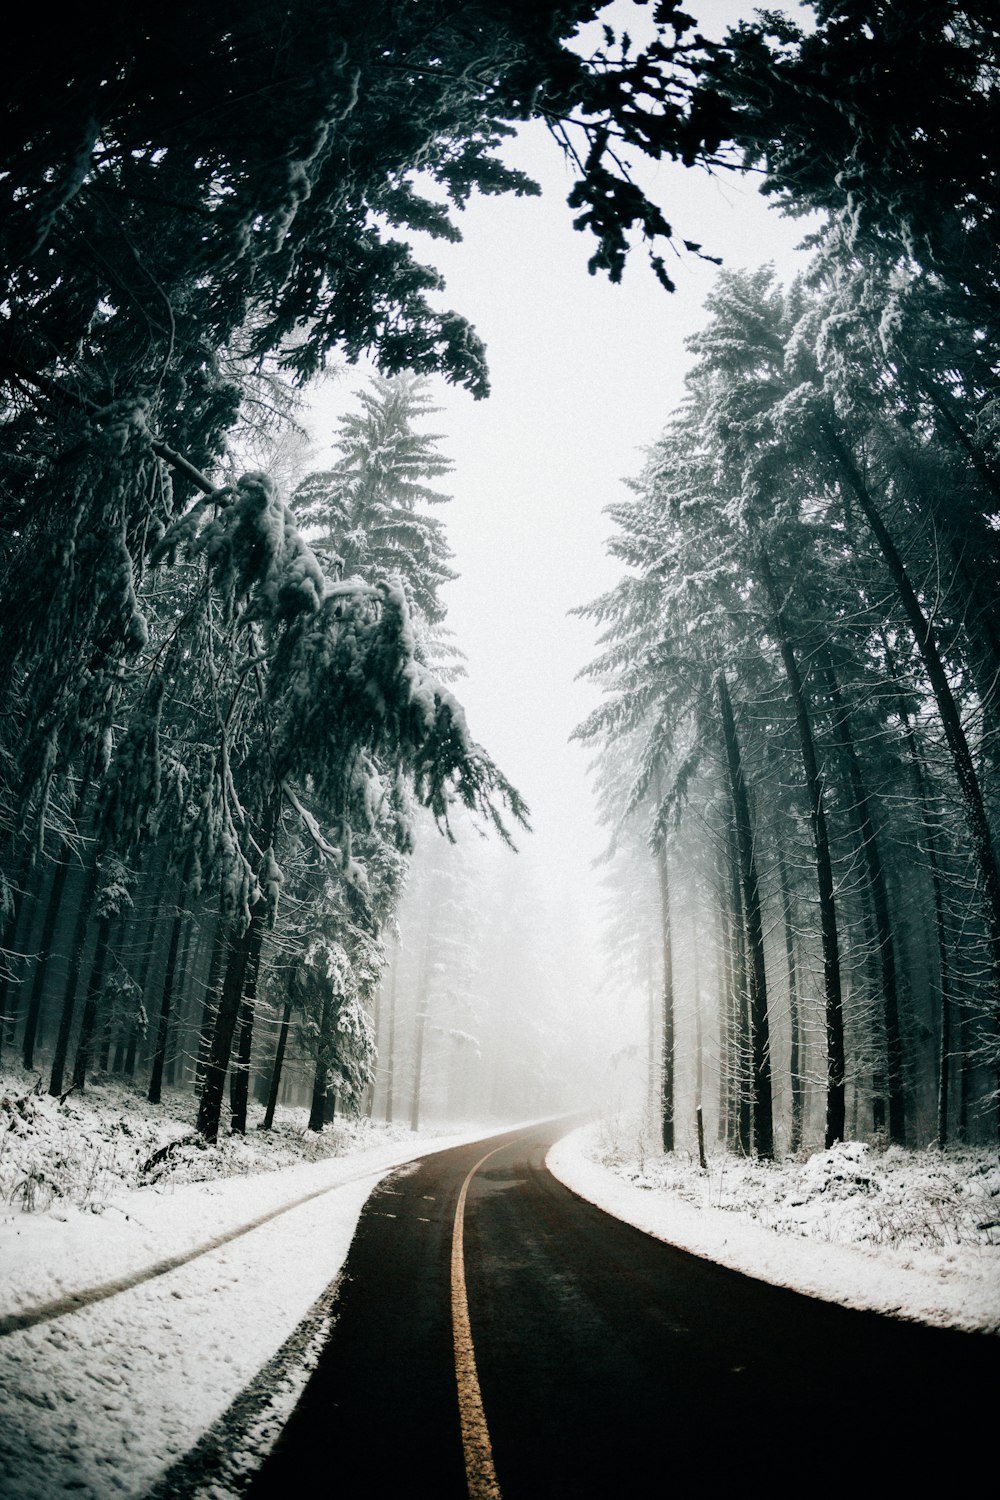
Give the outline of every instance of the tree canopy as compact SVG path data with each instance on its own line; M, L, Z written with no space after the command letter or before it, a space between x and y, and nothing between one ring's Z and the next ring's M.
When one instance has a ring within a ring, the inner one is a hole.
M234 1030L249 1038L262 932L286 883L326 906L328 929L300 989L324 975L316 1020L319 1076L336 1072L328 1054L352 964L370 992L407 842L405 800L415 795L444 826L458 801L504 832L525 804L469 734L460 703L430 668L449 556L439 523L423 511L444 468L431 440L413 433L414 379L435 372L482 398L489 387L484 346L410 238L460 239L457 215L471 195L538 191L501 153L520 121L543 120L574 169L568 207L590 241L590 269L616 279L641 245L666 290L670 217L635 181L636 158L753 169L786 212L821 210L819 295L730 280L714 304L690 407L663 441L644 504L620 509L622 555L641 575L594 610L613 627L602 665L619 690L586 731L597 740L624 728L639 751L627 807L655 800L654 841L665 861L667 825L699 778L716 702L726 722L735 833L751 848L753 807L740 801L756 753L739 715L786 692L799 726L799 800L814 822L830 1027L840 1023L825 799L814 751L828 739L851 781L851 718L874 712L877 732L937 714L974 853L979 920L991 974L1000 973L1000 876L991 842L993 739L969 744L968 714L995 712L997 661L996 279L998 27L985 0L816 0L812 28L767 11L711 43L676 0L644 7L654 38L640 47L608 25L588 50L578 34L605 11L599 0L243 0L142 8L101 0L58 26L28 9L18 19L0 129L0 431L0 809L5 949L14 941L31 870L44 854L53 868L28 1014L26 1060L71 860L87 846L72 964L91 956L82 1070L113 933L135 874L177 898L160 1011L165 1037L184 913L212 895L224 940L209 990L222 996L205 1071L214 1080L202 1127L214 1133ZM269 473L232 467L260 394L369 353L383 379L344 427L342 461L286 499ZM69 981L52 1078L57 1089L74 1012ZM868 599L889 576L897 602L874 627ZM728 638L740 660L732 684L709 647ZM758 901L757 876L742 858L736 905ZM382 870L367 900L353 839ZM877 877L868 861L865 922L881 923ZM861 686L879 671L895 684L872 710ZM354 1093L364 1088L365 1029L354 1027ZM341 885L327 890L301 847L336 867ZM759 983L753 1046L765 1057L766 998ZM858 812L857 842L866 860L875 841ZM893 1058L875 1094L899 1092ZM319 557L301 524L325 528ZM869 625L860 646L841 615ZM940 540L943 584L930 598ZM876 934L883 974L894 955ZM844 1080L831 1060L831 1098Z

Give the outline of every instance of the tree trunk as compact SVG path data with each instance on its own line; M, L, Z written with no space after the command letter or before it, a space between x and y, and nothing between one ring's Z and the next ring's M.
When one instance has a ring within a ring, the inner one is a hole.
M730 905L733 916L734 960L731 1033L733 1045L731 1066L732 1102L731 1116L735 1125L735 1136L739 1151L748 1157L752 1149L752 1076L751 1062L749 978L747 959L748 938L741 887L740 868L734 821L730 818L727 834L727 853L730 881Z
M240 1009L238 1042L235 1064L230 1074L231 1127L233 1132L245 1135L246 1131L257 983L262 943L258 943L248 962Z
M163 1076L176 976L178 956L183 925L187 917L185 906L193 861L190 855L185 862L176 894L174 914L171 923L169 943L163 979L156 1040L147 1099L151 1104L161 1103Z
M192 946L197 924L189 909L183 923L183 932L177 966L174 989L179 998L177 1004L172 1004L166 1051L163 1067L163 1081L172 1088L177 1083L179 1071L183 1077L184 1042L190 1027L190 1014L191 1010L189 966L192 962ZM196 958L201 945L200 941L194 945Z
M148 993L150 976L157 947L157 925L155 916L147 925L146 941L142 959L141 973L138 981L140 1001L143 1013L143 1027L136 1020L129 1026L124 1061L124 1075L130 1079L135 1077L139 1041L145 1034L144 1027L148 1028L148 1016L145 1006L145 1000Z
M759 882L755 852L755 834L730 696L724 673L716 673L716 690L719 704L734 814L749 958L752 1104L755 1151L764 1160L773 1158L773 1125L766 973Z
M208 1051L197 1117L197 1128L209 1144L215 1144L218 1136L226 1074L228 1069L234 1032L248 966L253 953L258 950L263 934L266 900L261 897L254 905L249 923L240 931L232 933L220 999Z
M4 956L0 966L0 1058L2 1054L8 1019L8 999L13 977L16 943L33 863L34 848L31 842L25 838L20 862L13 883L10 906L0 938L0 950ZM32 909L31 903L28 903L28 911ZM11 841L13 853L13 835Z
M423 1057L426 1021L426 1012L421 1008L416 1019L416 1041L413 1086L411 1101L410 1128L414 1132L419 1129L421 1101Z
M318 1041L317 1056L308 1129L317 1133L322 1131L327 1117L327 1105L333 1049L333 1025L334 1017L332 996L327 992L323 1000Z
M48 966L66 882L69 874L71 854L68 842L64 842L56 858L55 871L46 906L39 943L39 953L33 973L22 1043L22 1055L24 1068L32 1071L42 1001L45 991Z
M82 1092L85 1087L91 1052L110 948L111 917L102 914L99 918L95 946L86 993L86 997L72 1075L72 1087Z
M220 902L220 911L217 919L204 994L195 1067L194 1085L196 1092L203 1086L205 1068L208 1058L218 1005L218 990L227 948L228 928L222 914Z
M675 1145L675 1120L674 1115L675 1069L674 983L672 953L672 933L669 877L665 836L657 845L656 858L660 911L660 938L662 973L662 1033L661 1056L660 1119L662 1148L665 1153L673 1152Z
M100 868L95 859L87 873L85 886L78 909L71 949L70 960L66 979L48 1092L52 1097L60 1097L63 1092L64 1077L75 1010L76 995L82 968L83 956L100 873Z
M733 925L729 890L732 862L729 856L730 842L727 824L717 841L716 885L720 953L719 1020L720 1081L719 1088L719 1111L717 1137L720 1142L730 1144L733 1140L735 1117L734 1058L735 1036L735 1018L734 999L735 977Z
M388 1015L388 1029L385 1120L388 1125L393 1121L396 1039L397 997L399 952L399 941L397 936L394 942L391 962Z
M848 784L859 831L867 884L873 916L881 982L882 1009L886 1047L889 1139L892 1144L904 1145L906 1136L906 1114L896 957L884 871L869 798L850 728L846 707L831 662L825 661L823 675L832 706L834 739L846 763Z
M952 1005L950 964L945 916L938 829L933 816L929 784L919 743L901 691L895 706L905 738L916 797L921 809L921 819L932 888L938 956L940 1015L938 1059L937 1136L939 1147L944 1148L948 1139L949 1092L952 1040ZM902 687L893 651L883 630L882 639L889 674L896 686Z
M802 1139L803 1099L804 1093L801 1060L801 1021L799 1012L798 981L794 934L791 918L791 900L786 864L779 845L777 860L782 908L789 995L790 1054L789 1062L791 1109L789 1151L793 1154L800 1150Z
M827 1149L844 1138L846 1091L842 986L832 864L824 805L822 779L820 775L810 715L804 688L768 559L761 550L758 558L761 577L771 606L774 635L782 660L792 700L798 732L809 806L817 874L821 936L823 953L826 1028L827 1093L825 1143Z
M647 1029L646 1052L647 1058L646 1081L646 1116L650 1133L652 1132L657 1115L658 1094L657 1077L657 1022L658 1000L653 949L651 942L646 951L647 957L646 987L647 991Z
M107 1074L110 1070L110 1061L112 1040L111 1017L106 1015L100 1028L100 1048L97 1061L97 1068L100 1073ZM126 925L123 914L118 913L114 920L108 941L109 951L119 955L123 948Z
M276 1108L291 1018L293 1011L293 1002L290 990L285 999L282 1018L272 1070L268 1096L262 1128L267 1131L272 1130Z
M925 666L955 768L970 837L971 848L979 870L990 947L994 1008L1000 1006L1000 873L979 780L957 706L933 632L908 575L901 556L850 453L828 422L820 423L826 443L865 516L879 546Z
M410 1127L415 1133L419 1128L422 1097L424 1045L429 1002L432 936L429 929L425 934L417 991L415 1055L410 1117Z
M700 974L698 930L696 926L693 932L693 973L695 1032L695 1101L700 1116L701 1111L704 1079L704 1049L702 1003Z

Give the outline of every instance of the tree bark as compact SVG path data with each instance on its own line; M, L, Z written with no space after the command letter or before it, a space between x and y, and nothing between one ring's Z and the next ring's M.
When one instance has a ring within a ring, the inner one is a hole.
M192 962L192 944L195 960L201 948L201 941L193 942L198 925L189 909L184 922L174 988L179 1000L172 1005L163 1070L163 1082L172 1088L177 1082L179 1074L183 1078L184 1041L190 1028L190 1016L191 1010L189 966Z
M290 991L286 996L271 1075L269 1091L262 1129L270 1131L273 1126L291 1018L293 1011L293 1002Z
M669 873L665 837L657 844L656 857L660 918L660 940L662 972L660 1127L662 1149L666 1154L675 1149L675 1062L674 983L672 949L672 932Z
M410 1116L410 1127L414 1132L418 1130L422 1100L423 1070L423 1060L429 999L432 937L429 930L425 935L417 992L415 1053L413 1083Z
M829 450L860 507L879 546L924 663L956 771L972 847L980 875L990 950L995 1011L1000 1005L1000 873L979 780L957 706L933 632L908 575L901 556L849 451L829 422L821 421L820 428Z
M391 964L389 996L387 1054L385 1120L387 1124L393 1122L395 1068L398 970L399 954L399 942L397 938L394 942Z
M218 990L227 949L228 927L223 917L220 902L220 911L217 919L203 999L196 1059L194 1086L196 1091L200 1090L204 1081L204 1072L211 1046L211 1041L218 1005Z
M798 981L794 934L791 918L791 899L786 863L779 845L777 861L782 908L789 995L790 1052L789 1063L791 1107L789 1151L794 1154L801 1148L804 1092L801 1060L801 1021L799 1012Z
M15 947L21 919L26 903L26 895L33 864L34 849L30 841L25 838L22 854L13 883L10 908L4 923L0 944L3 960L0 964L0 1045L0 1058L2 1054L8 1019L8 1000L13 977L13 970L15 962ZM11 835L11 849L13 855L14 839ZM29 913L32 909L32 904L27 902Z
M25 1069L32 1070L39 1023L54 935L60 912L65 886L69 873L71 854L68 843L64 842L56 859L55 871L46 906L39 942L39 953L33 973L22 1042L22 1058Z
M98 922L95 949L86 990L86 997L72 1075L72 1087L82 1092L85 1086L98 1011L102 994L110 947L111 919L109 915L100 915Z
M100 871L96 858L88 870L75 925L57 1035L48 1091L51 1096L60 1097L63 1092L64 1077L75 1010L76 996L88 930L96 894Z
M731 1059L732 1117L737 1145L742 1155L749 1156L752 1150L752 1079L751 1064L749 974L747 961L748 939L742 892L735 823L731 816L727 830L727 855L730 883L730 905L733 923L733 985L731 997Z
M262 942L257 943L247 965L240 1008L238 1042L235 1064L230 1074L231 1129L235 1133L246 1133L257 982Z
M724 672L716 673L716 689L720 711L736 830L736 838L749 953L752 1105L755 1151L762 1159L771 1159L774 1153L772 1091L769 1048L769 1028L766 975L759 881L755 852L755 833L731 701Z
M232 934L219 1003L211 1038L197 1116L197 1130L212 1145L218 1137L226 1074L228 1069L234 1032L248 966L254 951L259 949L263 934L263 924L266 912L266 900L261 896L253 906L249 923L242 930Z
M939 1147L944 1148L948 1140L949 1092L952 1040L952 1012L951 975L945 914L938 829L933 818L929 785L920 746L901 691L896 706L906 744L916 798L919 804L927 858L931 879L939 969L940 1019L938 1056L937 1135ZM901 686L898 668L885 631L882 631L882 642L889 674L897 688Z
M823 788L805 691L769 562L761 550L758 555L759 568L772 613L772 628L781 657L792 700L799 739L812 828L819 900L820 925L824 964L827 1082L825 1144L827 1149L844 1138L846 1090L842 986L832 864L823 797Z
M169 943L164 972L155 1046L148 1092L149 1103L157 1104L161 1102L163 1076L175 984L178 956L183 925L187 917L185 906L193 859L189 856L180 877L174 914L171 923Z
M827 659L823 667L823 675L832 706L834 739L846 763L847 779L858 827L867 883L873 915L881 984L882 1007L886 1046L889 1141L904 1146L906 1137L906 1112L896 957L885 876L869 797L852 736L846 707L831 663Z
M333 1024L334 1016L332 995L326 993L323 1000L318 1041L317 1057L308 1127L310 1131L321 1132L327 1119L327 1106L333 1050Z

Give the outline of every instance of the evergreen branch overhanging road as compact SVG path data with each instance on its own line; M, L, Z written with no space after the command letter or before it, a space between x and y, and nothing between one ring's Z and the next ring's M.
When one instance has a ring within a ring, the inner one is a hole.
M545 1151L567 1126L557 1122L424 1158L386 1179L367 1202L347 1261L333 1333L291 1418L248 1493L257 1500L298 1494L306 1480L316 1499L358 1484L369 1500L412 1495L444 1500L551 1500L720 1493L724 1487L804 1485L808 1493L927 1493L934 1480L982 1482L995 1423L1000 1341L986 1336L929 1328L844 1308L759 1282L655 1240L580 1200L546 1172ZM467 1299L469 1348L463 1352L459 1290Z

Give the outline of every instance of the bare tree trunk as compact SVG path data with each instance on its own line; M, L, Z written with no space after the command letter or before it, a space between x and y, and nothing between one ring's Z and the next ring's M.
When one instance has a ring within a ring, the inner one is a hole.
M396 1046L397 991L398 981L399 941L397 937L394 943L391 964L389 998L385 1120L387 1124L393 1122Z
M68 842L64 841L56 857L55 871L49 893L40 936L38 957L33 971L22 1043L22 1057L25 1070L34 1069L34 1053L52 946L72 857Z
M228 1069L234 1033L248 966L252 955L262 940L266 901L262 896L254 905L249 923L240 931L232 933L220 999L207 1056L197 1119L197 1129L210 1144L215 1144L218 1135L226 1074Z
M906 743L916 797L920 807L926 854L931 877L938 959L940 1018L938 1058L937 1136L939 1146L943 1148L948 1141L949 1092L952 1040L952 1010L951 977L941 869L939 833L933 817L929 784L919 743L901 691L895 705ZM902 686L894 655L884 630L882 640L888 671L897 688Z
M64 992L48 1091L51 1096L58 1097L63 1093L64 1076L75 1010L76 995L81 972L86 940L98 884L100 869L95 859L89 868L77 913Z
M700 975L698 933L696 925L693 932L694 941L693 955L694 1008L695 1016L695 1102L700 1115L701 1111L704 1077L704 1055L702 1001Z
M217 918L203 1000L196 1060L194 1085L197 1092L202 1086L218 1005L218 991L227 950L228 928L223 916L220 902L220 910Z
M732 863L728 856L728 830L720 834L717 849L716 878L716 899L720 948L719 1031L720 1074L717 1139L728 1145L732 1140L734 1120L733 1048L735 1044L735 1021L733 1000L735 983L732 924L728 886Z
M790 1055L789 1061L791 1112L789 1151L793 1154L800 1149L802 1138L803 1098L804 1094L801 1061L801 1021L799 1012L798 981L794 934L791 919L791 900L786 864L779 845L777 860L782 907L789 994Z
M646 1111L650 1132L657 1114L658 1091L657 1082L657 994L652 947L648 946L647 952L647 1063Z
M761 575L772 611L774 636L780 652L791 696L798 731L812 827L819 900L820 924L824 963L824 983L826 1010L827 1094L825 1144L827 1148L844 1138L846 1092L842 986L832 864L823 798L823 786L818 764L811 720L803 684L767 556L760 550L758 558Z
M184 1042L190 1027L191 1002L189 965L192 965L192 944L196 961L202 942L193 943L197 924L192 912L188 910L185 915L181 945L177 961L177 976L175 980L175 991L179 998L177 1003L172 1005L163 1075L164 1082L172 1087L177 1083L179 1073L183 1078L183 1066Z
M317 1133L322 1131L327 1118L327 1104L333 1048L333 999L328 992L323 1000L318 1041L317 1057L308 1129Z
M72 1082L74 1088L83 1091L86 1081L98 1010L102 994L110 946L111 924L110 915L99 916L95 948L86 993L86 998L74 1063Z
M410 1130L418 1131L422 1100L424 1046L430 996L430 983L432 935L429 927L425 934L417 990L415 1052L413 1083L411 1099Z
M846 764L848 782L858 828L874 922L881 983L882 1009L886 1047L889 1141L903 1146L906 1136L906 1114L896 957L885 877L870 801L852 736L846 707L831 662L825 661L823 675L833 710L834 738Z
M245 977L240 1012L238 1042L235 1063L230 1074L231 1127L234 1133L246 1134L254 1018L256 1002L256 992L262 943L258 942L249 960Z
M656 859L660 907L660 933L662 972L662 1015L660 1117L662 1149L666 1153L673 1152L675 1144L674 1094L675 1090L675 1065L674 984L672 950L672 931L669 876L665 836L659 843L656 852Z
M972 851L978 866L991 955L992 984L995 1014L1000 1004L1000 873L980 783L949 680L932 628L913 587L900 554L848 449L828 421L819 424L829 449L861 509L878 544L925 666L954 764L966 818Z
M100 1048L97 1061L97 1070L104 1074L109 1073L112 1039L111 1016L106 1015L100 1027ZM109 953L120 954L123 948L126 929L126 923L123 913L117 913L113 921L108 943Z
M731 999L731 1033L733 1044L731 1072L732 1086L732 1102L731 1117L735 1125L735 1139L740 1152L748 1157L752 1149L752 1091L750 1025L749 978L747 960L747 931L743 903L735 827L731 818L727 833L727 855L730 879L730 905L733 916L734 948L734 980Z
M21 858L12 885L10 905L0 938L0 949L6 957L0 965L0 1057L2 1053L8 1019L8 1001L15 963L15 947L22 914L27 903L28 911L33 905L25 900L32 869L34 850L32 843L24 838ZM14 839L11 835L11 855L14 851Z
M148 1093L149 1103L157 1104L161 1102L163 1075L177 970L177 962L183 925L187 917L186 902L193 860L189 855L180 878L175 900L175 909L171 924L169 943L164 973L155 1047Z
M734 813L736 836L749 956L752 1102L755 1150L762 1159L773 1158L773 1125L766 976L759 881L755 853L755 834L730 696L724 673L716 673L716 689L720 711Z
M265 1115L262 1128L270 1131L273 1126L291 1018L293 1011L293 1002L290 989L284 1003L282 1018L272 1070Z

